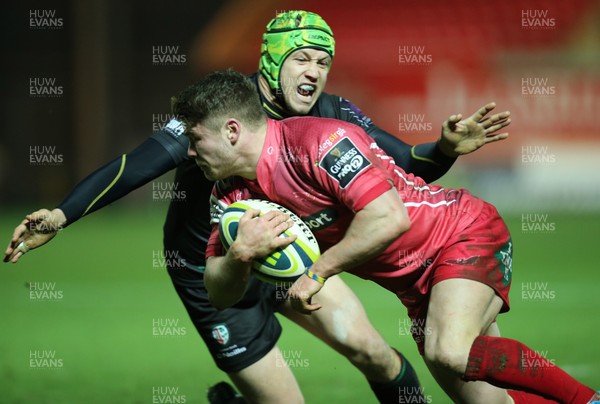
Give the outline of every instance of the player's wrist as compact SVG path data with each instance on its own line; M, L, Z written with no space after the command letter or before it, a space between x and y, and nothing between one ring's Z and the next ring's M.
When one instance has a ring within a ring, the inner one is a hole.
M447 157L452 158L456 158L460 155L459 153L455 151L455 145L445 138L443 131L442 134L440 138L437 142L437 146L441 153Z
M26 216L28 222L27 225L29 231L40 234L56 234L64 228L66 223L66 218L61 209L55 209L51 211L45 209L41 209Z
M231 245L228 251L228 255L234 260L238 262L248 264L252 262L255 258L252 249L246 248L239 243L234 241Z
M58 208L56 208L51 211L51 217L50 221L53 225L54 226L56 231L58 231L63 230L67 223L67 219L66 216L62 210Z
M307 268L305 271L305 275L309 277L311 279L321 284L324 284L327 279L327 278L320 275L312 271L311 268Z

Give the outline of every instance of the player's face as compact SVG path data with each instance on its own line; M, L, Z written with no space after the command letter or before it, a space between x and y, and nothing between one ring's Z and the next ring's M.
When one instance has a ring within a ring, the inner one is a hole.
M315 49L305 48L294 51L287 57L282 66L280 74L281 89L289 111L295 115L306 115L314 105L322 92L326 83L331 61L330 55L324 51Z
M188 149L188 157L193 158L198 166L203 172L206 178L212 181L229 177L231 175L228 170L231 166L230 162L231 152L228 147L225 137L218 131L212 130L200 124L195 124L187 133L190 143Z

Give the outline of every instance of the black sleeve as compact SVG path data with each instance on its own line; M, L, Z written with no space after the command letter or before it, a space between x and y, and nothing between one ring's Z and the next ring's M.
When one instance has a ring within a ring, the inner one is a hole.
M350 122L362 127L376 142L386 153L394 159L395 163L407 172L412 173L422 178L429 183L437 180L447 172L456 160L456 158L446 156L440 149L437 142L426 143L412 146L376 126L358 107L346 99L340 98L340 108L341 114L340 119Z
M58 206L64 213L67 219L66 227L85 215L95 211L117 200L154 179L174 168L187 158L187 140L181 129L178 134L167 128L155 133L131 152L123 155L98 169L81 181Z

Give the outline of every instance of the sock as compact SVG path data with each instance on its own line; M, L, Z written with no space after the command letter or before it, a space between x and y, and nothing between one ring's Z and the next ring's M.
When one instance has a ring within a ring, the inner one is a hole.
M371 388L380 403L385 404L391 403L395 404L402 403L427 403L428 401L423 394L423 390L414 369L408 360L399 352L394 349L401 359L401 368L399 373L394 380L386 383L369 382Z
M549 404L553 403L556 404L557 402L553 400L548 400L540 396L535 395L521 391L509 390L508 394L513 400L515 404Z
M470 350L467 367L464 378L467 381L482 380L499 387L529 392L543 397L563 403L580 404L587 404L595 392L591 389L577 381L557 366L544 358L520 342L507 338L483 336L477 336Z

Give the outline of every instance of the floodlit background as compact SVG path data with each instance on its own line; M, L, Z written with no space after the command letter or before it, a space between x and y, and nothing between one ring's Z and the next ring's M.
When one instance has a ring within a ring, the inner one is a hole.
M600 220L600 3L587 0L565 2L534 0L489 3L373 0L369 2L263 1L39 1L3 2L0 15L3 60L0 77L2 92L0 151L0 230L6 244L14 228L32 209L55 206L74 185L94 169L138 145L170 119L169 97L211 70L230 67L249 74L257 69L261 35L267 22L280 11L304 9L320 13L332 28L338 45L326 91L351 99L381 127L412 144L437 139L442 121L458 111L467 116L489 100L513 114L509 139L460 158L440 184L467 188L496 205L509 223L515 243L512 311L498 319L504 335L522 340L587 384L600 380L598 325L600 266L595 258ZM194 330L163 269L162 224L169 201L155 194L171 182L172 173L157 179L115 204L67 228L47 248L28 254L20 264L0 266L0 386L0 402L97 403L205 402L206 387L224 379ZM284 332L280 345L300 383L308 403L374 402L363 377L336 353L283 318ZM404 352L414 363L431 403L449 403L427 372L408 333L405 310L393 295L367 282L345 276L366 307L372 321L391 344ZM54 366L34 366L41 357Z

